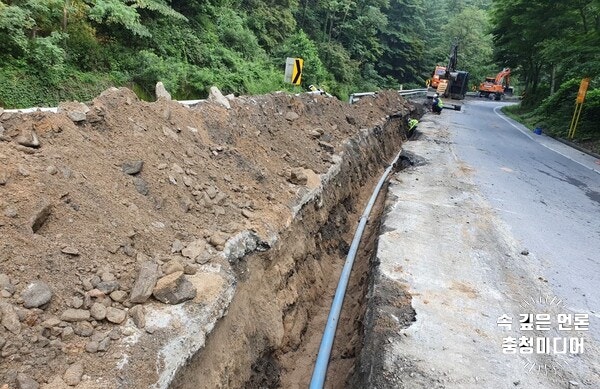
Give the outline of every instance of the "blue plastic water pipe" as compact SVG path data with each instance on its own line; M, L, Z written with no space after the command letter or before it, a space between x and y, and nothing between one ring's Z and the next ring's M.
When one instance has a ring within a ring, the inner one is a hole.
M309 388L312 389L322 389L325 382L327 369L342 306L348 282L358 247L372 208L383 185L389 174L399 158L401 152L399 152L392 163L387 168L380 179L361 217L347 256L338 284L322 338Z

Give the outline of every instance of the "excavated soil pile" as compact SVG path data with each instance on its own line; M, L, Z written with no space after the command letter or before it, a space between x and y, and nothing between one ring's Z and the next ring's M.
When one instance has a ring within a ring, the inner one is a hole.
M406 115L414 108L394 92L383 92L350 105L333 98L307 94L295 96L279 93L257 97L231 98L229 107L210 101L189 107L164 99L151 103L140 101L131 90L112 88L87 105L72 102L61 105L57 113L39 112L23 114L0 112L0 388L65 388L166 387L179 366L172 363L174 355L184 359L195 353L235 295L239 275L235 263L248 252L268 251L295 218L300 200L321 184L320 177L334 165L345 142L363 129L372 129L385 123L390 114ZM196 331L193 343L185 340L189 331Z

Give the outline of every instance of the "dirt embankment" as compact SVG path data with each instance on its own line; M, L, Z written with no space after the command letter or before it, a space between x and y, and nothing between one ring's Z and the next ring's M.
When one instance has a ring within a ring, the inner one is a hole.
M142 102L128 89L110 89L86 106L73 103L64 104L57 114L37 112L30 114L0 113L0 384L13 388L39 384L42 388L77 387L165 387L184 359L203 346L207 334L227 310L232 299L254 299L249 317L275 321L273 326L247 320L244 312L235 315L235 303L227 316L240 319L237 325L268 329L242 340L253 351L267 352L278 346L295 347L291 334L301 332L308 313L304 301L319 301L320 274L327 274L329 265L317 254L340 251L336 244L327 243L327 233L346 228L344 216L353 205L351 193L376 172L397 144L366 130L362 133L382 143L359 142L361 129L399 130L385 127L389 114L407 114L414 108L393 92L385 92L351 106L335 99L306 94L298 96L279 94L231 99L231 110L211 101L189 108L172 101ZM278 295L263 294L245 286L255 279L277 285ZM312 197L326 175L339 169L345 173L336 173L318 197ZM339 158L342 153L357 153L357 160ZM370 155L376 145L384 147L382 153ZM275 308L261 302L275 300ZM295 277L304 272L312 277Z
M359 218L376 182L387 164L399 150L405 134L404 119L397 118L384 121L372 130L363 130L344 146L338 167L325 177L322 189L309 197L289 227L281 236L277 245L267 252L249 256L240 264L242 273L248 275L240 284L227 316L217 326L206 346L179 375L172 388L302 388L308 385L331 301ZM364 254L356 265L356 270L342 320L338 330L342 343L338 339L332 355L330 383L334 387L344 387L360 345L362 312L360 301L367 287L366 277L370 256ZM368 253L374 248L362 249Z

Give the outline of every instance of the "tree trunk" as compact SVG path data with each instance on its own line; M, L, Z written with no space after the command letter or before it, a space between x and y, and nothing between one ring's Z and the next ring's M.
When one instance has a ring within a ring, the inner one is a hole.
M581 8L580 9L580 15L582 20L583 30L584 28L584 32L586 35L588 31L587 18L585 13L585 9Z
M537 91L539 84L540 75L542 66L541 64L535 64L534 66L534 70L533 85L532 89L534 92L538 92Z
M302 10L303 8L301 19L299 24L299 28L304 29L305 25L306 14L308 2L310 0L304 0L306 1L302 1Z
M68 16L68 8L70 5L70 0L65 0L65 2L63 8L62 30L62 32L66 32L67 28Z
M67 31L67 17L68 13L67 8L69 5L69 0L65 0L65 4L63 7L63 21L62 25L63 29L63 33Z
M554 94L555 90L556 78L556 66L554 63L552 66L551 78L551 82L550 95Z

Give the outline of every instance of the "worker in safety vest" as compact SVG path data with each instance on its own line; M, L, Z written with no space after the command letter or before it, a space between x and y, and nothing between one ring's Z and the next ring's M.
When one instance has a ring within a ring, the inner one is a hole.
M419 123L417 119L411 118L408 121L408 131L411 131L415 129L418 124Z
M308 88L311 94L317 94L324 95L328 97L332 97L332 95L326 92L321 88L319 88L311 84L311 85L308 86Z
M432 105L432 111L435 113L440 114L443 108L443 103L441 99L437 93L435 94L434 95Z

